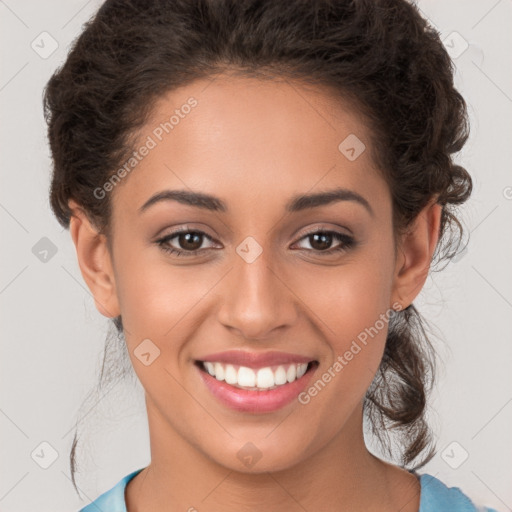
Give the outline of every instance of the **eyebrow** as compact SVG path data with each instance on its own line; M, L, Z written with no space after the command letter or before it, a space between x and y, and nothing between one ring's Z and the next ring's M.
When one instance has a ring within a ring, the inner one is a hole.
M341 201L352 201L360 204L374 217L375 213L367 200L357 193L351 190L343 188L335 188L335 189L313 194L306 194L293 196L285 205L285 210L290 213L301 211L312 208L323 206ZM219 198L208 194L184 190L163 190L150 197L139 209L139 214L145 211L151 206L162 201L175 201L190 206L217 212L227 212L228 208L225 202Z

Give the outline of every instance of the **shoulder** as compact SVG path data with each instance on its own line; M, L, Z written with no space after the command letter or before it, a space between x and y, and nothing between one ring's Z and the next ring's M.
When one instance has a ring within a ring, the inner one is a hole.
M440 480L429 474L417 475L420 479L421 489L420 508L419 512L491 512L497 512L496 510L482 506L478 507L472 500L457 487L448 487Z
M125 476L113 487L99 496L99 497L88 505L78 511L79 512L98 512L98 510L104 510L110 512L127 512L125 498L125 489L128 482L140 472L144 468L141 468Z

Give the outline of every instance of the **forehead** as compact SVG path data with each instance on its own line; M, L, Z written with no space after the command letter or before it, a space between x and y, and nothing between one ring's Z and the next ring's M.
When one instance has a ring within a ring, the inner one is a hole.
M222 196L229 205L262 206L262 200L284 206L288 196L338 187L349 188L370 199L372 203L387 195L387 186L371 159L369 133L361 115L348 103L334 97L325 89L283 80L276 81L218 75L213 78L199 80L164 95L155 103L149 120L139 132L135 150L144 146L148 148L117 187L114 194L123 197L122 204L138 208L154 193L166 189L187 189Z

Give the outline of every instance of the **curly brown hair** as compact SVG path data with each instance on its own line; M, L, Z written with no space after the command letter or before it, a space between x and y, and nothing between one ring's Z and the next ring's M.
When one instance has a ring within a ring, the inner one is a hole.
M431 262L435 264L455 256L464 231L452 208L468 200L472 190L471 176L451 159L463 147L470 133L465 101L453 84L454 66L438 35L413 4L405 0L158 0L106 0L75 41L65 62L53 75L44 89L44 109L54 166L50 194L51 208L62 226L69 227L71 211L67 203L71 197L79 203L98 230L110 235L111 200L97 198L93 191L106 182L133 151L134 134L145 124L157 100L164 94L197 79L228 71L265 80L280 77L325 86L340 98L351 101L366 120L371 137L370 151L377 167L381 169L391 191L395 242L433 197L442 207L439 241ZM389 455L394 456L388 436L390 431L397 435L400 444L399 463L405 467L415 462L414 469L423 466L436 453L432 433L425 419L427 398L434 382L435 354L419 311L412 305L392 316L382 362L364 401L365 418ZM116 374L111 368L121 368L118 358L108 358L106 345L99 387ZM70 456L72 479L75 486L75 451L77 439L76 430ZM122 338L123 325L120 316L113 320L118 338ZM129 373L127 350L123 368L116 376Z

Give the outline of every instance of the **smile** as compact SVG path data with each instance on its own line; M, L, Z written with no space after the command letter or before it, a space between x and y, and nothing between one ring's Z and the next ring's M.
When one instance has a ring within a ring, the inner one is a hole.
M220 362L201 362L205 370L219 381L224 381L228 384L241 389L246 389L256 391L273 389L301 378L306 372L309 364L314 363L303 363L273 366L264 367L256 370L248 367L229 364L224 364Z
M198 369L202 381L210 392L224 405L239 412L245 412L260 413L276 411L288 404L304 390L318 365L318 361L273 365L256 368L216 361L204 361L196 360L195 365Z

